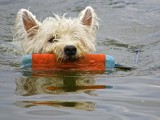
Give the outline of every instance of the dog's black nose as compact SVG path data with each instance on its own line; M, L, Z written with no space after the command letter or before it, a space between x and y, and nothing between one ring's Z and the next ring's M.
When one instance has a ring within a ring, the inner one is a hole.
M68 45L64 47L64 51L65 55L70 56L72 56L76 54L77 50L78 49L74 46L72 45Z

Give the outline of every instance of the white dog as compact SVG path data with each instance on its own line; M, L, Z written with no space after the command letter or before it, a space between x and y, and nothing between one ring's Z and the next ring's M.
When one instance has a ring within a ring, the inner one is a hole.
M96 32L99 27L98 20L98 19L92 7L88 6L80 13L79 17L73 19L69 18L67 19L64 14L64 16L60 17L57 15L53 15L56 17L50 17L46 18L43 22L39 22L33 14L29 11L25 9L20 9L18 13L17 14L14 39L22 41L22 47L24 51L24 53L28 54L37 53L52 53L56 55L58 59L64 60L68 59L72 59L81 57L85 54L95 50L95 42Z

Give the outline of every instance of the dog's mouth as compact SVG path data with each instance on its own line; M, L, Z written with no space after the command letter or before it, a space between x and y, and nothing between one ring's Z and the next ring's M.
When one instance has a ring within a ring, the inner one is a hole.
M60 56L58 55L56 55L58 61L74 61L79 59L81 57L76 55L78 54L72 55L68 55L64 54Z
M59 61L74 61L80 59L82 57L84 57L82 56L88 52L84 51L81 51L79 48L79 47L72 45L67 45L62 49L58 49L52 52L55 54L56 54L58 62Z
M64 60L69 61L73 61L79 59L79 58L74 55L75 56L66 56Z

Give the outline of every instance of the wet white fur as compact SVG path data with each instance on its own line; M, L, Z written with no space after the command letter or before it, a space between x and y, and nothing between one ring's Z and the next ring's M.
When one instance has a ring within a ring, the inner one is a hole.
M50 17L46 18L43 22L39 22L33 14L29 11L25 9L20 9L18 13L17 12L17 17L16 21L15 30L14 40L20 40L22 44L23 51L25 54L40 53L52 53L57 54L58 58L65 59L64 48L67 45L73 45L77 48L77 52L75 57L80 57L87 53L88 53L95 50L95 44L96 32L99 27L98 20L93 8L89 6L84 9L84 10L80 12L79 17L75 18L66 18L65 15L61 17L57 16L59 15L54 15L54 17ZM27 31L26 31L23 20L27 20L29 19L32 22L37 23L32 28ZM83 22L84 19L89 19L87 18L91 17L91 24L86 26ZM53 43L48 42L49 39L53 37L54 36L57 41ZM25 16L24 12L28 14ZM89 14L86 13L91 13Z

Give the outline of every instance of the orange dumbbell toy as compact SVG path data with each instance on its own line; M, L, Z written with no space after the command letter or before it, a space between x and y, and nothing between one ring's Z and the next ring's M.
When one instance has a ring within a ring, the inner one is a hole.
M87 70L92 71L99 70L103 70L115 68L115 63L114 58L108 55L102 54L87 54L80 58L75 60L69 60L63 61L57 60L56 56L53 54L34 54L30 55L27 55L23 56L21 66L21 68L25 69L27 68L31 68L33 70Z

